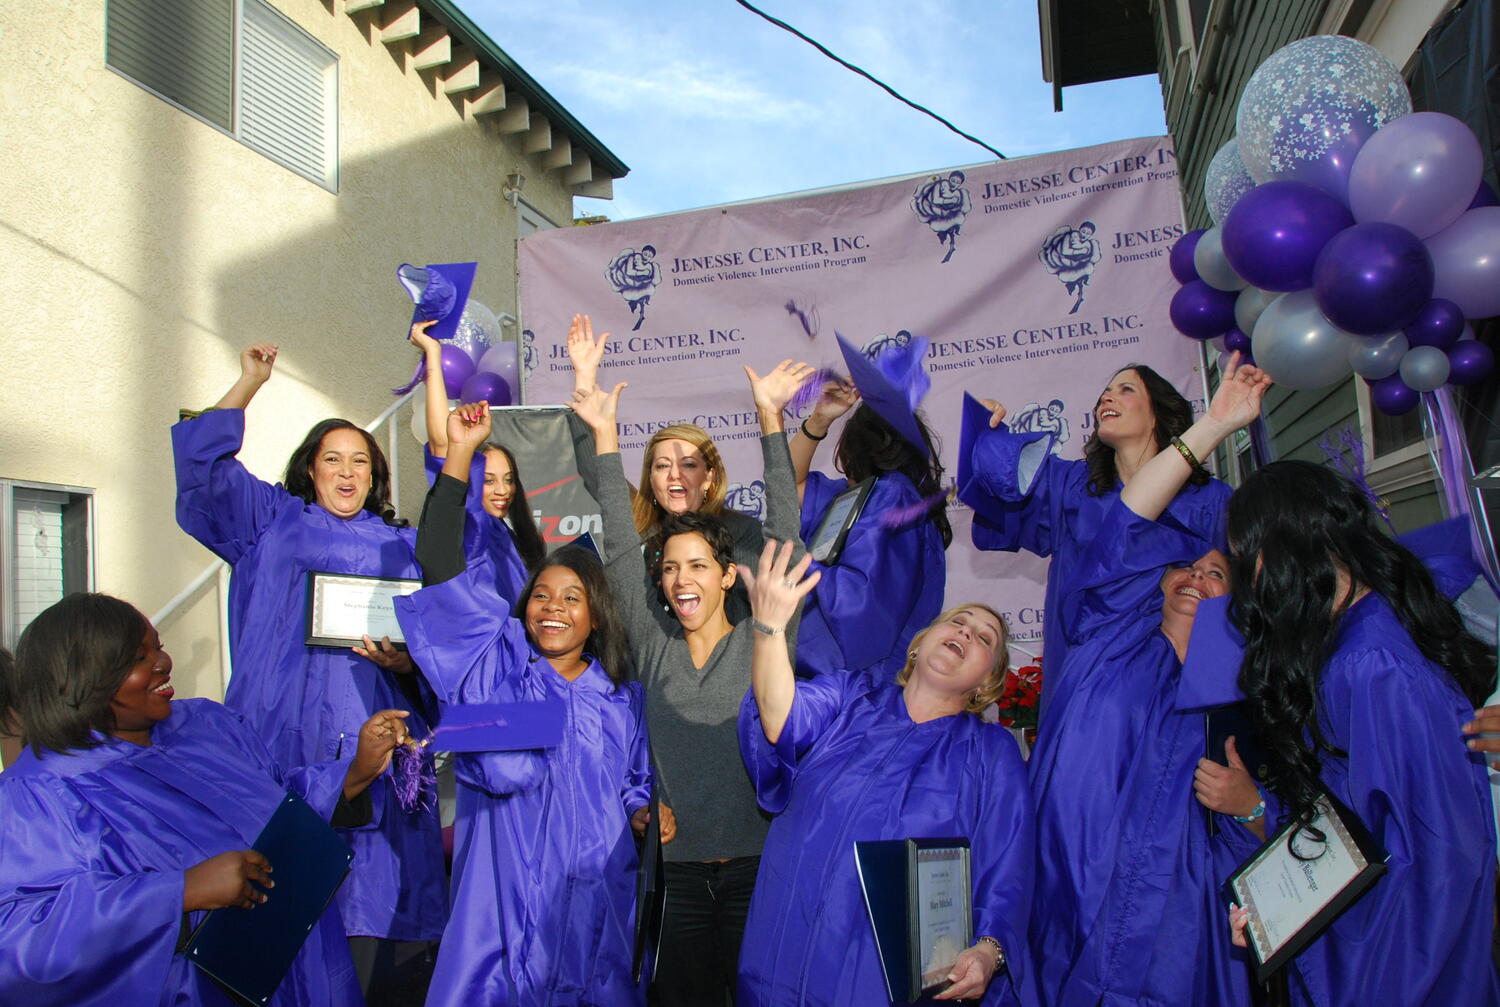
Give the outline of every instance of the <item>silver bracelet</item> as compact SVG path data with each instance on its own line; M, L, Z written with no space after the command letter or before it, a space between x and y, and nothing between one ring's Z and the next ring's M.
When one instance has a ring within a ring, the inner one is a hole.
M772 636L784 633L784 627L778 628L770 626L760 621L756 618L752 617L750 621L752 628L759 632L768 636Z
M998 974L1003 968L1006 961L1006 957L1004 951L999 942L995 938L988 936L979 936L975 942L976 946L983 943L987 943L995 949L997 957L996 969L995 970Z

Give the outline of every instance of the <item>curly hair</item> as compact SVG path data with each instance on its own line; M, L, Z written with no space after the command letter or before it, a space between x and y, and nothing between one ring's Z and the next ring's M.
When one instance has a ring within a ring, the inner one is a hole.
M651 473L658 445L667 440L682 440L692 445L698 452L711 473L701 511L716 517L722 513L728 483L721 457L711 437L698 425L691 423L677 423L658 429L649 440L644 453L641 477L632 499L632 515L638 532L645 536L653 533L668 513L656 500L651 490Z
M405 520L397 518L391 503L391 478L389 465L378 444L369 432L347 420L338 417L322 420L312 428L289 458L282 483L288 492L310 504L316 502L316 492L311 472L325 437L332 432L344 429L356 431L364 438L371 463L371 486L362 508L380 517L389 525L403 528L409 523Z
M1130 364L1115 372L1115 377L1126 371L1135 371L1139 376L1149 399L1155 423L1154 431L1157 451L1164 449L1191 426L1193 420L1192 405L1168 382L1150 367L1139 364ZM1102 496L1114 490L1119 481L1114 448L1100 440L1097 423L1084 446L1083 453L1088 469L1088 491L1091 496ZM1201 468L1195 468L1187 482L1195 486L1205 485L1211 477Z
M957 605L943 612L926 627L913 637L907 648L907 660L896 676L896 684L904 687L914 671L917 650L927 634L935 627L949 621L960 612L967 610L978 610L988 613L997 620L1001 631L1001 638L997 647L994 664L985 680L965 706L965 711L976 715L998 699L1003 691L1009 664L1008 644L1009 628L1003 616L989 605L975 602Z
M857 483L868 477L896 471L907 476L923 500L935 497L943 492L943 467L938 459L938 446L927 425L918 413L913 416L927 448L926 456L865 403L860 403L844 426L835 448L835 464L852 482ZM952 534L944 500L934 504L925 516L938 528L945 550L951 542Z
M1476 707L1496 685L1494 655L1466 630L1454 605L1437 590L1430 574L1414 555L1380 531L1367 496L1347 479L1317 464L1283 460L1254 472L1230 499L1228 514L1234 593L1229 613L1247 642L1238 680L1264 749L1271 755L1267 783L1288 804L1292 820L1305 828L1314 818L1323 755L1344 756L1324 735L1317 698L1324 667L1334 648L1340 620L1353 602L1355 590L1336 598L1339 570L1346 571L1351 587L1364 586L1385 598L1423 655L1443 670Z
M592 629L585 643L585 650L595 658L616 686L631 677L631 665L625 629L600 559L594 552L582 546L566 545L549 554L534 570L514 607L513 615L524 623L527 605L540 575L549 568L563 567L573 572L582 584L587 598Z

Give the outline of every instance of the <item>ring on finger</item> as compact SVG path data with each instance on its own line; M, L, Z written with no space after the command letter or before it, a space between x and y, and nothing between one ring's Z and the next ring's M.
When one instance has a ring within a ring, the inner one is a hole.
M781 582L785 588L791 589L796 587L796 581L789 577L787 578L783 578Z

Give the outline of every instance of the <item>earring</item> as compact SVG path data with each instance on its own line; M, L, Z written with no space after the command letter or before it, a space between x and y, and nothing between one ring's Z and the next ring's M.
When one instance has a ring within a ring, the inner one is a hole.
M907 653L907 660L914 660L918 651L914 648Z

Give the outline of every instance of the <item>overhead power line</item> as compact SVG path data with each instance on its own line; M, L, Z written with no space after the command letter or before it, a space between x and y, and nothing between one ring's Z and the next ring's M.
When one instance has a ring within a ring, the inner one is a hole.
M927 108L908 99L862 68L843 59L815 40L789 24L759 9L745 0L735 0L739 5L811 45L823 54L847 69L867 79L904 104L932 118L954 133L994 154L998 159L1007 159L1006 155L979 139L960 129L947 119Z

